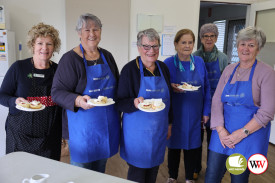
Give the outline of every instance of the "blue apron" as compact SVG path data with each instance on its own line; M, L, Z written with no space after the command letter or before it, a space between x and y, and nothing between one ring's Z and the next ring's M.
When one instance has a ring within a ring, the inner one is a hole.
M221 74L220 68L219 65L219 61L217 57L217 60L212 62L205 62L205 64L208 74L208 78L210 86L210 90L211 98L211 100L213 96L217 87ZM208 127L210 127L210 119L205 125Z
M120 133L120 128L119 115L113 104L108 106L97 107L87 110L80 108L77 112L73 112L67 109L68 121L71 159L76 162L81 163L86 163L107 158L117 153L118 149ZM96 98L100 95L106 96L109 98L114 98L114 94L116 90L116 81L101 50L100 55L104 62L105 63L92 66L88 66L84 54L82 45L80 43L80 47L83 54L83 58L86 70L87 80L86 88L81 95L88 95L92 98Z
M235 68L228 81L223 91L221 98L224 108L224 113L225 127L230 134L236 130L244 127L253 117L259 108L254 105L252 93L252 80L254 72L257 62L256 60L251 70L249 80L247 81L237 81L233 84L230 83L237 68L240 65L238 64ZM219 136L216 130L212 130L212 134L209 149L216 152L223 154L230 155L235 153L239 153L243 155L247 159L252 155L256 153L260 153L266 156L268 148L270 132L270 123L265 127L267 128L262 128L251 134L240 142L236 144L234 150L227 147L223 148L220 142Z
M123 128L121 144L120 149L120 154L123 159L130 164L140 168L151 168L160 165L164 160L165 151L166 145L166 141L168 129L168 114L170 106L170 98L169 89L166 82L158 62L156 62L158 68L159 68L161 76L157 77L144 77L142 61L139 58L140 74L141 74L140 87L138 97L144 97L144 99L158 98L162 98L162 99L166 106L164 110L157 112L144 112L139 110L135 112L129 113L124 113L123 118Z
M212 98L217 87L219 79L220 79L221 73L219 65L219 60L217 59L216 61L210 62L205 62L206 67L208 74L208 78L211 89L210 90L211 94L211 98Z
M172 94L173 116L174 114L173 121L172 130L172 134L168 142L168 147L174 149L185 149L187 150L197 148L201 146L201 120L203 113L203 100L202 87L200 87L197 91L178 93L173 92ZM176 72L176 78L175 76L176 81L172 81L172 83L181 83L186 82L189 84L196 86L202 86L202 81L201 80L199 74L196 69L190 72L190 69L186 69L182 73L177 67ZM189 68L190 62L186 62Z

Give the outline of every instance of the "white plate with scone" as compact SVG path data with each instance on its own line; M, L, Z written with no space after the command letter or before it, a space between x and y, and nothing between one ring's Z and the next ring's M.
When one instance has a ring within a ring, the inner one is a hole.
M186 91L196 91L202 86L194 86L184 82L183 84L178 86L179 89Z
M111 105L115 103L113 99L112 98L108 98L104 96L98 96L98 98L93 98L89 100L88 101L87 103L94 106L106 106Z
M29 103L26 103L22 102L16 105L16 108L23 111L33 112L38 111L45 109L45 105L42 104L38 101L35 100Z
M145 99L143 102L138 104L138 108L142 111L147 112L158 112L164 109L165 107L165 103L162 102L162 99Z

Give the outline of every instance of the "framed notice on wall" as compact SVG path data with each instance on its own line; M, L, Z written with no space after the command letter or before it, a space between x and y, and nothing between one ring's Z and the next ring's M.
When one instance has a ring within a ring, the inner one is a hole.
M138 14L137 17L137 30L138 32L144 30L144 29L153 28L158 32L162 32L163 28L163 19L162 15L152 15L142 14Z

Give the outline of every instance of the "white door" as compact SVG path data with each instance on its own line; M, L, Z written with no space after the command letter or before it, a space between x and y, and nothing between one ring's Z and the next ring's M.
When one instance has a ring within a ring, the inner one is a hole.
M255 3L250 6L250 10L248 9L246 26L255 26L259 27L263 29L267 37L267 41L264 48L261 50L259 56L258 54L258 59L264 62L265 62L271 66L275 69L275 38L275 28L274 24L275 16L275 0L272 0L268 1L259 3ZM271 129L270 142L274 144L275 144L275 121L274 119L271 123Z

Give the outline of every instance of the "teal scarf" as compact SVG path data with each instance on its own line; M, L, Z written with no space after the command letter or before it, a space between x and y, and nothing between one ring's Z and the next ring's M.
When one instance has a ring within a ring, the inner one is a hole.
M204 52L204 48L202 44L201 46L198 50L198 55L202 57L205 62L209 62L216 61L218 57L218 50L215 44L214 47L211 52Z
M174 56L174 63L176 68L179 68L180 72L186 71L185 70L181 62L179 61L178 54L177 54L175 55ZM195 67L194 62L194 58L191 54L190 57L190 71L194 71Z

